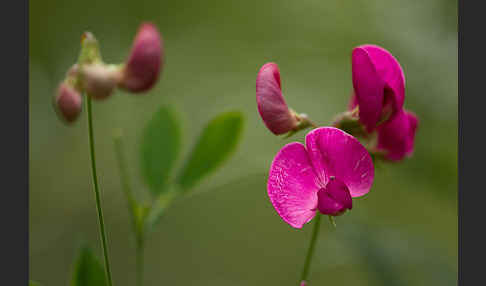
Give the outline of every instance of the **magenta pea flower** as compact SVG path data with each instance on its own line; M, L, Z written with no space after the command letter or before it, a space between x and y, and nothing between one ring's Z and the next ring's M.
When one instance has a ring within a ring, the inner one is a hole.
M382 118L389 116L390 120L402 109L405 96L405 79L403 71L399 63L393 55L385 49L375 45L362 45L353 49L352 54L352 77L354 92L356 98L352 98L350 105L353 108L356 103L359 107L359 115L361 123L365 126L368 132L372 132Z
M282 219L294 228L300 228L314 217L317 211L323 214L334 216L340 215L347 210L352 208L352 198L362 196L369 192L374 178L374 169L371 157L364 146L355 138L342 130L332 127L320 127L309 132L305 139L305 145L295 142L285 145L275 157L270 168L267 189L270 200L275 209Z
M130 55L125 65L123 72L123 77L120 83L120 86L132 92L143 92L148 90L154 85L158 78L163 64L164 52L162 39L156 27L152 24L148 23L144 23L140 27L134 40Z
M284 134L292 130L298 126L298 119L295 113L289 109L283 97L281 88L280 73L277 64L269 62L263 65L258 73L256 81L256 100L259 113L262 118L264 123L270 131L276 135Z
M415 114L405 110L401 110L393 119L386 122L379 126L377 130L378 132L378 138L377 149L380 150L385 151L385 156L388 160L395 161L399 161L405 157L409 157L413 152L414 148L414 144L415 134L418 127L418 120Z

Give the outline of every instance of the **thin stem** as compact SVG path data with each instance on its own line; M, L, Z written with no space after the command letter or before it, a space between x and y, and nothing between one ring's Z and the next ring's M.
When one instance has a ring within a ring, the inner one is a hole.
M336 228L336 224L334 219L332 215L331 217L329 214L328 218L329 216L329 220L331 224L334 228Z
M137 243L136 257L137 261L137 284L138 286L142 286L143 284L144 264L144 245L143 241L139 241L141 242Z
M105 268L108 284L108 286L112 286L112 281L110 265L108 254L106 235L105 231L103 215L101 204L100 193L98 183L96 167L96 161L94 145L93 124L92 115L91 96L86 96L87 107L88 129L90 152L91 162L92 176L98 216L100 237L101 237L104 259Z
M135 235L136 243L136 280L138 286L143 286L144 259L144 228L143 230L144 222L142 221L138 221L136 216L137 206L138 208L137 202L132 193L130 178L129 178L126 165L126 161L124 156L122 136L121 133L115 136L114 139L115 150L118 166L120 173L120 177L126 199L127 199L129 211L132 217L133 229Z
M135 213L137 207L137 203L133 195L131 187L131 183L129 175L128 175L126 162L123 150L123 143L121 134L117 134L114 138L115 154L116 154L117 162L120 174L120 178L122 186L126 199L128 203L128 207L133 221L133 227L135 232L137 232L137 229Z
M301 281L307 281L308 274L314 251L315 245L319 231L320 227L320 223L321 215L317 212L315 219L314 226L310 243L305 261L304 267L302 272Z

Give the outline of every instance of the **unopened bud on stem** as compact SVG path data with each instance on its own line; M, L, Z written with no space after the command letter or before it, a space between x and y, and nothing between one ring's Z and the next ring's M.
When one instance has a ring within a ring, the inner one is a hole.
M81 96L78 91L63 81L58 88L54 103L56 111L63 121L70 123L74 122L80 114L82 107L82 100Z
M161 68L163 64L163 59L164 53L162 39L156 27L152 24L148 23L144 23L140 27L134 41L130 55L123 70L123 75L119 86L134 93L147 91L155 84L158 79Z

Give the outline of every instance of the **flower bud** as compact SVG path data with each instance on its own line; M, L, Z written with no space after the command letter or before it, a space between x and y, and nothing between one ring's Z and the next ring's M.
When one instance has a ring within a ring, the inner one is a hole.
M83 87L87 94L95 99L105 99L111 95L118 82L120 81L122 75L120 69L116 66L110 66L99 63L92 64L83 66L82 71L82 79Z
M130 55L123 70L123 75L120 84L121 87L135 93L147 91L155 84L159 76L160 71L163 64L163 59L164 53L162 39L156 27L152 24L148 23L144 23L140 27L134 41Z
M68 123L72 123L76 120L80 113L82 108L82 100L81 96L78 91L73 88L64 82L60 84L60 85L57 91L57 94L54 101L55 109L62 120Z
M346 185L341 181L332 177L331 178L325 188L320 189L317 194L318 196L318 203L317 207L319 211L323 214L329 215L336 216L343 214L347 209L352 209L352 197Z
M289 109L282 95L279 70L277 64L273 63L267 63L262 66L257 76L256 83L256 100L259 113L268 129L276 135L284 134L292 130L298 126L298 120L296 114Z
M301 280L300 286L307 286L307 283L304 279L302 282Z
M415 114L406 110L402 110L391 120L384 123L378 127L378 140L377 149L380 151L385 151L385 158L392 161L399 161L405 157L409 157L413 152L415 135L418 125L418 120Z
M383 120L391 119L402 109L405 95L405 79L403 71L399 63L391 53L381 47L373 45L363 45L353 49L352 54L352 78L354 91L356 98L352 98L349 107L359 105L359 116L360 120L366 127L367 131L371 132L375 129L379 122Z

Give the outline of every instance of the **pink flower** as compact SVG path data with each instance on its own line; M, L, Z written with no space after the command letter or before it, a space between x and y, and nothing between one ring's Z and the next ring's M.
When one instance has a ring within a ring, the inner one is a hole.
M272 204L282 219L294 228L300 228L314 217L317 210L323 214L336 216L341 214L348 209L352 209L352 198L362 196L369 192L374 178L374 168L370 155L357 139L341 130L333 127L320 127L309 132L306 136L305 145L295 142L285 145L274 158L270 169L267 187L268 194Z
M413 153L414 147L414 141L415 135L418 125L418 120L415 114L406 110L402 110L391 120L384 123L378 127L378 140L377 149L382 150L386 152L386 157L388 160L397 161L409 156Z
M78 117L82 109L82 98L78 91L73 88L67 84L63 82L58 88L57 94L54 101L55 108L59 115L65 122L70 123L74 122Z
M399 63L390 52L378 46L372 45L362 45L353 49L352 54L352 78L354 90L356 98L351 100L351 106L353 106L353 100L359 107L359 114L360 120L365 126L370 133L382 118L390 114L390 120L402 109L405 96L405 79L403 71Z
M256 100L259 113L268 129L276 135L285 134L298 126L298 120L296 116L288 107L283 97L281 89L280 74L277 64L273 63L267 63L262 66L257 76L256 83Z
M141 25L135 38L129 58L126 63L122 80L120 86L132 92L143 92L149 90L156 82L159 76L160 70L163 64L164 51L161 37L156 27L153 24L145 23Z

